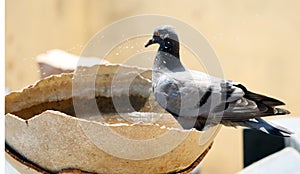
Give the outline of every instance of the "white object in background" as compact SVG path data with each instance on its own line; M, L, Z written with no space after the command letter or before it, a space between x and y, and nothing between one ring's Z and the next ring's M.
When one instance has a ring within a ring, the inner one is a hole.
M290 138L285 138L285 146L288 147L292 147L298 151L300 153L300 118L298 117L288 117L286 118L282 118L272 119L271 122L278 125L282 126L288 129L294 133Z
M287 147L287 148L268 156L252 164L241 171L237 173L240 174L264 174L268 173L277 174L300 174L300 155L297 150L291 147Z
M37 57L37 62L40 63L45 63L57 68L74 70L78 67L76 66L87 66L89 67L95 65L101 64L105 64L109 63L109 62L103 59L95 57L87 57L77 56L69 53L62 50L61 50L56 49L48 51L46 54L42 54Z
M12 166L11 165L8 161L5 161L5 174L21 174Z

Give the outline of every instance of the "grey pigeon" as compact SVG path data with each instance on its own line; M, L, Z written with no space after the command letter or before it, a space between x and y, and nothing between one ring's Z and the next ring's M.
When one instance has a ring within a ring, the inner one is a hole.
M289 111L275 106L284 105L284 103L276 99L249 91L242 84L214 77L202 72L190 70L184 67L180 60L179 50L180 46L176 30L172 26L164 25L156 28L154 32L153 36L145 46L146 47L153 44L159 44L159 48L156 55L153 66L152 83L153 92L156 100L165 110L172 114L185 129L195 128L198 130L203 130L209 127L220 123L226 126L242 126L262 131L268 134L279 136L290 136L291 132L285 128L271 124L261 118L265 116L289 114Z

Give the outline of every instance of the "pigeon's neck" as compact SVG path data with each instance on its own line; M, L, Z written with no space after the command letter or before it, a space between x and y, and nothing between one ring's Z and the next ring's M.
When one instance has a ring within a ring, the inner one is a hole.
M157 54L154 61L153 70L160 71L169 71L176 72L185 71L185 69L181 62L179 58L167 52L161 51L159 50L157 53Z
M173 40L168 38L166 39L165 39L158 44L160 44L159 51L160 51L171 54L175 58L180 59L179 51L180 45L179 47L179 42L175 39Z

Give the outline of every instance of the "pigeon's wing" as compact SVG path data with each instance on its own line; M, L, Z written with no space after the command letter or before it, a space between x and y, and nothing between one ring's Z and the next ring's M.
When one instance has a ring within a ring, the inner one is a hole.
M160 105L175 116L179 116L200 117L207 118L210 113L220 113L216 116L222 117L222 120L243 121L253 118L271 115L287 114L289 111L274 107L276 106L285 104L278 100L248 91L243 85L231 81L225 80L207 75L207 74L195 71L186 71L184 72L176 72L174 73L161 75L154 86L154 94Z
M221 107L227 102L235 101L241 98L245 93L240 89L231 85L226 81L215 78L208 75L200 72L196 74L190 71L183 71L181 72L164 73L153 77L159 77L158 79L154 79L155 82L153 88L156 99L161 106L171 113L176 116L180 116L199 117L197 116L207 117L210 112L216 112L220 110L225 110ZM224 95L226 94L231 94L229 95ZM223 97L227 96L227 98Z
M288 114L289 111L280 108L276 108L276 106L284 105L284 103L276 99L263 95L251 92L246 89L246 87L239 83L234 82L210 76L209 75L210 84L213 91L213 95L220 96L221 100L219 105L215 106L212 110L214 112L223 112L222 117L223 120L239 121L246 120L253 118L266 116L273 115L279 115ZM193 74L198 77L202 77L204 73L193 71ZM201 83L201 79L200 81L197 83Z
M153 88L153 92L157 102L165 109L169 112L175 116L178 116L180 112L181 104L181 95L179 89L178 82L169 76L168 75L162 74L156 79L152 78L153 82L154 82L152 88Z
M205 98L209 98L211 90L207 88L207 84L203 83L201 88L199 88L199 84L195 83L192 83L193 81L190 75L188 75L181 73L173 73L169 74L165 73L158 76L153 75L159 79L153 79L153 91L157 102L165 109L174 116L183 128L188 129L192 128L196 126L196 124L200 123L197 119L199 115L208 115L209 108L205 108L210 105L208 105ZM201 130L201 128L196 127L197 129ZM199 127L202 127L202 123L201 123Z

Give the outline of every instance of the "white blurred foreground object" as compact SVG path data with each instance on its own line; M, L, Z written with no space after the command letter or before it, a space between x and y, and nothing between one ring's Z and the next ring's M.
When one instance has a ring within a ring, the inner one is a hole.
M271 121L275 124L279 124L283 126L288 128L290 130L294 132L294 134L289 138L284 139L285 141L285 146L289 146L294 148L295 149L300 153L300 126L299 128L300 122L300 118L298 117L293 117L289 118L280 118L274 119ZM300 166L300 163L299 164Z
M95 65L101 64L105 64L109 63L109 62L103 59L98 58L94 57L82 57L71 54L66 52L62 50L54 49L56 50L51 50L46 53L47 54L42 54L37 57L37 62L38 62L41 74L41 78L44 78L50 75L55 74L66 73L73 72L76 68L78 66L85 66L89 67Z
M291 147L288 147L263 159L259 161L252 164L241 171L237 174L264 174L268 173L277 174L281 174L285 173L290 174L300 174L300 155L298 151Z
M300 151L300 117L289 117L287 118L280 118L269 120L275 124L279 124L285 127L294 132L294 134L289 137L272 137L264 135L259 132L247 129L244 130L244 166L249 166L240 172L243 174L248 173L265 173L266 170L269 173L294 173L296 171L300 173L300 169L299 165L300 163L299 159ZM268 170L273 167L273 170Z
M7 161L5 161L5 173L8 174L19 174L19 172Z

